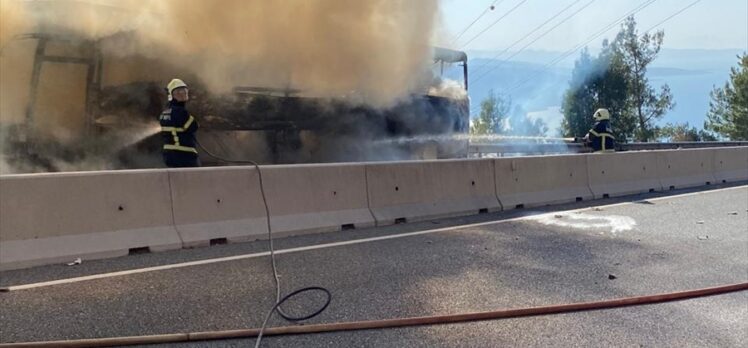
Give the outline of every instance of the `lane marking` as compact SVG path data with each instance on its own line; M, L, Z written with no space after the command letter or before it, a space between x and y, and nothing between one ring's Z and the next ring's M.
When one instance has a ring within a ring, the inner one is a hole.
M556 211L523 216L500 220L448 227L383 236L358 239L277 250L275 251L276 255L286 254L306 251L372 242L392 239L409 237L454 230L467 229L524 220L538 219L559 214L567 214L599 208L608 208L636 204L632 201L560 211ZM200 260L157 266L98 274L20 285L16 285L0 288L1 292L24 290L108 278L173 269L240 260L269 256L269 251L255 253ZM748 185L704 191L694 192L668 196L644 199L648 201L658 201L719 192L731 190L746 189Z

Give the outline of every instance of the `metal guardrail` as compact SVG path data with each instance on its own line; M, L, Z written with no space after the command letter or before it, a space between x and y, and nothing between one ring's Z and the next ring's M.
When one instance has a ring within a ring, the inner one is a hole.
M748 146L748 141L731 141L729 142L683 142L661 143L626 143L620 144L616 147L621 151L629 151L652 150L688 148L700 148L721 147L744 146Z
M591 149L582 143L574 142L569 142L565 143L505 143L483 144L469 144L469 155L477 157L481 157L488 154L496 154L500 155L509 154L548 154L571 153L584 153L591 152ZM729 142L683 142L661 143L623 143L616 146L617 151L634 151L675 149L700 148L748 146L748 141L731 141Z
M571 153L580 153L589 152L589 148L587 148L581 143L553 143L549 144L529 143L506 143L502 144L469 144L469 154L479 157L485 154L548 154Z

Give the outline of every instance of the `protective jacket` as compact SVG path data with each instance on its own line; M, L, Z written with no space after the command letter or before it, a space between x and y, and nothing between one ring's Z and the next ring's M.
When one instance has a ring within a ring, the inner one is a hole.
M164 143L163 148L164 159L168 167L184 167L199 166L198 155L195 134L198 128L198 124L196 120L187 110L184 102L180 102L173 100L169 102L169 107L161 113L159 119Z
M595 152L611 152L615 151L615 139L613 135L609 120L601 120L596 123L593 128L589 130L588 136L592 147Z

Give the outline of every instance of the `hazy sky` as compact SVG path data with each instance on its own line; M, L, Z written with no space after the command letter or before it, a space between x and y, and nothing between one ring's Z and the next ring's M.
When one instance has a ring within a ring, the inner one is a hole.
M466 46L464 44L523 0L442 0L442 21L446 33L441 33L442 45L465 50L500 50L507 47L555 14L577 0L528 0L490 29ZM702 0L692 7L658 27L665 30L665 48L706 48L710 49L731 48L748 49L748 0ZM593 2L572 18L527 49L565 51L584 41L593 34L646 1L642 0L581 0L557 18L515 47L517 49L591 1ZM635 14L640 30L646 30L693 2L695 0L658 0ZM457 44L448 44L487 8L493 3L497 4L495 10L488 12L463 35ZM616 26L604 35L589 44L590 48L598 47L603 37L612 37L620 26Z

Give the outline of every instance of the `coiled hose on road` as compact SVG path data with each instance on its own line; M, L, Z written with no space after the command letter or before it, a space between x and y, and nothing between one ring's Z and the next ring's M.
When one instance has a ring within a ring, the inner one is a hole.
M307 287L296 290L281 298L281 290L279 278L277 271L273 241L273 237L271 232L270 215L269 208L265 193L261 169L256 162L248 160L232 160L221 158L205 148L202 144L196 141L197 145L209 156L219 161L231 164L248 164L254 166L258 174L260 190L265 210L268 235L269 247L272 270L276 291L276 302L273 307L269 310L257 335L257 339L255 343L255 348L259 347L262 339L263 333L268 322L273 313L276 312L284 319L291 322L297 322L310 319L320 314L329 306L332 297L330 291L324 288L317 286ZM317 291L326 294L326 301L319 309L307 315L299 316L293 316L288 314L282 310L281 305L291 298L302 293Z

